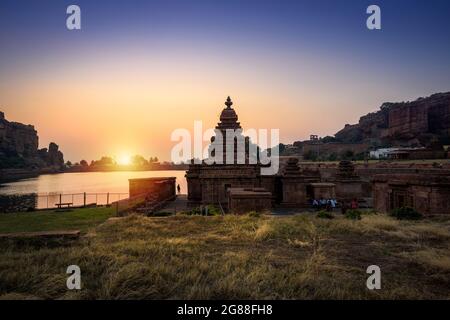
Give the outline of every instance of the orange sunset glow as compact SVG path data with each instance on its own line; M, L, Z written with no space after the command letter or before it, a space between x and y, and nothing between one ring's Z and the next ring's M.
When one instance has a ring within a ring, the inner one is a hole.
M214 127L226 95L232 95L241 120L249 128L280 128L281 142L288 143L306 137L312 133L333 134L347 121L357 121L357 115L370 110L382 102L375 93L361 95L367 85L360 81L357 87L338 81L338 77L348 77L339 66L328 65L335 70L315 73L327 61L311 57L299 57L292 66L280 64L285 59L284 55L274 51L275 62L270 65L250 55L247 62L230 55L221 63L213 58L202 59L193 53L184 53L183 59L176 55L156 59L129 51L126 58L119 54L107 53L101 59L98 53L73 54L74 64L66 64L60 58L59 68L46 69L46 60L26 71L23 76L13 76L10 82L2 85L3 103L7 117L26 123L33 123L39 132L41 145L46 146L54 136L64 148L66 158L74 161L95 159L105 155L119 157L124 149L131 154L156 155L163 160L169 160L171 146L170 133L178 128L192 129L194 120L203 120L204 129ZM384 82L373 82L374 92L385 91L388 98L391 91ZM225 56L219 49L215 54ZM22 94L16 95L18 87ZM277 82L273 77L277 73Z
M20 53L7 55L2 68L0 81L1 107L7 118L23 123L33 124L38 131L42 148L55 139L63 150L66 159L73 161L98 159L105 154L119 158L123 152L157 157L163 161L170 160L170 151L173 146L169 136L177 127L192 130L194 120L202 120L204 129L215 127L225 96L231 95L244 128L265 129L280 128L280 141L286 144L305 139L311 134L333 135L347 123L357 123L359 116L377 109L383 102L413 99L446 89L442 76L430 77L435 82L416 80L425 78L424 73L433 73L433 68L424 69L398 65L394 68L380 68L379 61L372 58L367 48L377 49L377 39L364 38L352 43L352 55L330 41L308 38L305 33L287 35L275 28L262 35L251 29L229 31L189 29L182 31L173 30L160 34L151 28L98 35L87 31L58 34L56 39L49 37L32 50L25 49ZM12 53L16 39L3 48L4 52ZM337 37L346 38L348 34L336 29Z

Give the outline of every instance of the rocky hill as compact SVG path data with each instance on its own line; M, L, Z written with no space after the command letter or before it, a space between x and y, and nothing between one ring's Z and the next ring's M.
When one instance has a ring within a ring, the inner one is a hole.
M361 117L358 124L351 125L347 125L335 135L337 141L343 143L366 143L374 147L383 146L404 146L417 147L421 146L428 147L435 145L449 144L450 140L450 92L445 93L437 93L425 98L420 98L412 102L390 103L384 103L377 112Z
M3 112L0 112L0 169L20 168L21 169L34 169L59 170L63 168L64 164L64 157L58 146L54 143L50 143L49 148L38 149L39 142L37 132L33 125L26 125L19 123L6 120Z

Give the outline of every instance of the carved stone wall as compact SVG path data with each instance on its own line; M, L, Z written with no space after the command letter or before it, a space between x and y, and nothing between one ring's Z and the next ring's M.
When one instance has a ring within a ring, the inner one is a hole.
M272 206L272 194L263 188L230 188L228 191L228 206L229 212L239 214L243 214L252 211L260 212L270 210Z
M140 196L145 195L149 195L153 196L155 201L162 201L176 197L176 186L175 188L176 181L176 177L164 177L162 178L152 178L130 179L129 182L129 195L131 199Z
M375 177L373 182L374 208L381 212L389 212L396 208L408 206L413 208L419 212L426 215L435 214L450 214L450 176L437 176L417 174L391 174L389 175L379 175Z

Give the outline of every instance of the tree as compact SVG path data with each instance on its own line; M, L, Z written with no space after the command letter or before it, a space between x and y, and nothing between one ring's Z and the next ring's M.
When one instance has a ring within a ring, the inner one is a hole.
M334 152L332 152L328 157L328 161L336 161L338 159L338 155Z
M318 157L317 153L312 150L309 150L303 154L303 158L306 160L316 161Z
M327 137L324 137L321 139L323 143L328 143L337 142L337 139L335 137L329 136L325 136Z
M143 156L139 155L136 155L131 158L131 164L135 166L140 167L148 165L149 163Z
M112 166L116 164L112 157L104 156L99 160L91 162L91 166Z
M354 156L354 152L351 150L347 150L343 153L343 157L341 157L345 160L353 160Z
M81 166L86 167L88 166L88 164L86 160L81 160L80 163Z
M67 161L65 165L68 167L71 167L72 165L71 161Z

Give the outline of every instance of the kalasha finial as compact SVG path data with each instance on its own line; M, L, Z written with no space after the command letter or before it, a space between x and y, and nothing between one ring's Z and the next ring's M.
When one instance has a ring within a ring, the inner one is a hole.
M232 103L230 96L228 96L226 101L225 104L227 107L227 108L231 108L232 104L233 106L233 101Z

